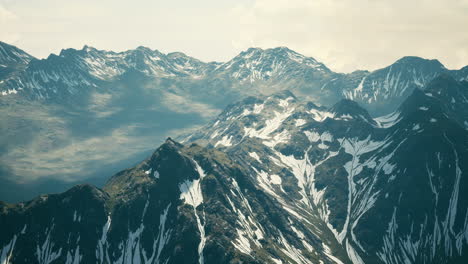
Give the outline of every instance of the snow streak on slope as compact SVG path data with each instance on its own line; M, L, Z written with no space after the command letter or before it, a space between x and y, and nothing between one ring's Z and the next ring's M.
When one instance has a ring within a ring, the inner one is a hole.
M111 222L111 217L112 216L108 215L107 221L103 227L102 230L102 235L99 241L98 242L96 250L96 257L100 262L101 264L104 263L105 259L104 258L106 257L107 262L111 262L109 260L109 256L107 252L108 245L107 240L107 235L110 228Z
M60 257L62 251L61 247L58 251L53 250L55 245L51 240L51 233L54 228L54 224L50 229L46 231L47 235L45 240L42 246L37 245L36 248L36 254L37 260L39 264L47 264L51 263Z
M11 257L13 253L14 247L18 236L14 235L11 241L2 248L1 247L0 254L0 264L9 264L10 262Z
M262 247L260 240L264 238L264 232L261 226L258 222L254 217L254 213L248 201L242 193L236 180L232 179L233 190L231 190L231 193L236 200L232 201L227 194L226 197L231 207L233 212L238 216L236 220L236 226L237 236L236 240L231 242L233 246L241 252L245 254L250 256L252 249L252 245L259 248Z
M386 142L377 142L370 140L370 136L366 139L361 141L357 139L344 139L341 141L345 152L352 155L352 160L348 162L344 165L346 171L348 175L348 197L347 214L345 222L343 229L337 236L337 240L342 243L347 233L350 221L351 215L351 210L353 202L356 201L356 197L359 195L354 177L360 173L364 167L363 164L361 164L359 159L361 155L373 151L382 146ZM368 209L372 206L373 202L365 208ZM375 200L375 197L372 198Z
M203 196L200 181L205 177L205 173L203 170L195 160L193 160L196 170L199 175L199 179L191 180L187 180L183 182L180 186L180 190L181 194L180 199L184 199L185 203L191 205L193 208L197 223L198 229L200 233L200 242L198 247L199 261L200 264L204 263L203 251L206 241L204 225L205 226L204 220L202 225L200 217L197 211L198 206L203 203ZM203 209L202 212L203 219L205 219L205 214Z

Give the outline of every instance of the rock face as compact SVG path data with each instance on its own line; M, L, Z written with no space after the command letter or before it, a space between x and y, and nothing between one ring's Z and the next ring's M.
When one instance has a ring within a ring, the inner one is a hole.
M263 97L250 97L229 106L214 121L183 139L181 144L169 138L145 161L112 177L102 190L83 184L61 194L41 196L29 202L17 204L0 204L0 263L300 263L465 263L468 259L468 129L465 125L467 86L446 75L431 81L424 90L415 89L396 111L376 120L352 100L342 100L329 109L299 100L290 92L286 91Z

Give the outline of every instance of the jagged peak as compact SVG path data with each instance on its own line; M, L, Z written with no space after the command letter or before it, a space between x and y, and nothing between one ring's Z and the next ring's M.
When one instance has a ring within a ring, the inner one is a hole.
M352 100L348 99L341 99L341 100L336 103L336 104L332 106L331 110L335 113L349 113L353 111L366 111L365 109L361 107L358 103Z
M13 45L0 41L0 62L7 63L19 63L26 64L35 59L35 57L34 57L23 50Z
M270 95L270 97L276 98L279 99L286 99L291 97L295 100L298 98L289 90L283 90L278 92L277 92Z
M64 191L63 195L68 196L73 196L77 195L81 196L85 194L89 194L95 197L106 197L105 193L100 189L90 184L84 183L85 184L80 184L76 185L65 192Z
M170 58L189 58L191 57L182 52L172 52L170 53L169 53L166 55Z
M88 52L97 51L97 49L91 46L89 46L85 44L82 49L82 51Z
M353 75L362 74L366 74L364 75L371 73L369 70L356 70L350 73L352 75L355 74Z
M152 53L163 54L157 50L154 50L148 47L144 46L139 46L135 49L133 50L129 50L125 52L139 51L145 53L150 53L150 54Z
M170 137L168 137L165 141L163 145L160 147L167 146L165 145L172 147L182 148L183 146L183 145L177 142Z
M0 41L0 47L7 48L19 49L15 46L2 41Z
M312 60L318 63L314 58L310 57L308 57L293 50L285 46L278 46L280 47L276 47L264 49L263 48L255 47L248 48L248 49L243 51L232 60L243 58L244 59L248 59L252 57L253 55L258 54L264 54L268 56L280 56L286 57L290 59L293 57L307 59Z
M335 117L339 118L343 116L349 116L357 118L361 118L366 121L370 123L374 123L375 122L367 111L356 102L352 100L346 99L341 99L340 101L336 103L333 107L330 108L330 112L334 113Z
M432 93L416 88L411 94L400 106L398 112L400 112L402 116L411 116L415 113L425 113L429 110L437 112L442 112L439 101L435 99Z
M414 65L423 63L430 64L444 68L446 67L438 60L436 59L427 59L416 56L404 56L396 61L394 64L409 65Z

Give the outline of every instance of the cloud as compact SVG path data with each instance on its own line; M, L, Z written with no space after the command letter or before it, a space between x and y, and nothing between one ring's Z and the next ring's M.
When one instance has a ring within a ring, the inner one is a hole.
M358 0L354 1L332 0L258 0L251 4L240 5L231 11L230 15L239 21L239 34L234 41L239 49L244 49L250 46L270 47L285 45L305 54L321 60L335 70L348 72L357 69L374 69L386 66L404 55L415 55L430 58L438 58L452 68L458 68L467 65L468 35L463 33L468 22L468 8L467 1L453 0L443 1L416 0L407 2L402 0L382 1Z
M13 29L12 29L11 25L12 23L16 23L18 19L17 15L0 4L0 40L10 43L14 43L18 41L20 37L20 34Z
M96 118L105 118L113 115L117 113L123 109L122 107L113 107L109 105L111 103L112 99L112 94L108 93L102 93L96 92L92 94L91 95L90 101L89 108L88 106L89 111L94 113Z
M163 92L162 97L162 104L170 110L177 113L196 113L205 118L210 118L215 116L220 113L220 110L212 107L210 105L194 101L189 99L189 98L172 93L168 92Z
M4 7L5 6L0 5L0 22L4 23L2 22L13 20L17 18L17 16L12 12Z
M155 132L149 135L142 135L138 132L142 125L128 125L111 130L109 134L82 139L68 135L72 139L64 144L51 148L43 149L44 142L42 138L37 139L30 144L25 148L15 148L6 154L1 156L0 169L9 171L9 179L19 183L28 183L40 179L49 179L54 178L63 181L77 181L86 179L98 171L102 171L104 168L118 164L121 169L125 166L132 166L129 162L134 157L155 150L163 142L164 138L170 136L174 138L194 130L197 126L191 126L179 129L173 129L160 133ZM107 177L111 175L100 175L103 177ZM140 162L141 158L137 160Z
M62 180L69 181L82 177L86 177L97 166L102 167L125 159L144 150L148 150L155 146L148 146L146 141L139 137L131 136L137 126L128 126L115 129L109 135L99 136L83 139L74 138L69 142L64 145L46 150L42 148L43 142L37 141L33 142L27 149L21 148L16 148L6 155L2 157L4 164L8 164L13 175L24 177L20 179L16 178L15 181L24 182L46 177L58 177Z
M299 52L322 61L334 70L347 72L359 69L374 69L386 66L403 56L410 55L439 59L450 68L460 68L468 63L468 35L464 27L468 22L468 0L448 0L444 1L422 0L407 1L401 0L356 0L352 1L336 0L202 0L198 1L180 0L169 1L155 0L141 0L134 2L119 0L73 0L67 1L46 0L42 1L5 1L3 9L19 18L0 28L0 37L10 39L21 37L17 44L37 57L46 57L51 51L56 53L67 47L81 48L86 43L102 49L121 51L143 45L166 52L180 51L206 61L226 61L251 46L264 47L287 46Z

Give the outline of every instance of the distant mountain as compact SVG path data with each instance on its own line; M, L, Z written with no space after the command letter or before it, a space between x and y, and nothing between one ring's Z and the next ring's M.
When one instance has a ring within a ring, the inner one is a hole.
M457 77L458 80L462 80L468 76L461 71L448 71L438 60L428 60L417 57L404 57L388 67L371 72L357 72L349 74L332 81L326 85L326 88L335 89L334 86L342 87L342 94L345 98L353 100L359 103L365 107L375 115L382 115L387 114L393 111L411 94L414 89L421 89L433 79L441 74L450 74Z
M5 86L10 89L21 90L31 98L53 98L57 96L64 97L63 93L69 95L86 92L91 88L104 86L104 82L110 82L122 77L125 73L134 71L149 76L162 78L167 77L183 77L202 78L210 68L214 68L215 64L208 64L187 56L181 53L163 54L158 51L143 47L139 47L136 49L118 53L99 50L86 46L81 50L69 49L61 51L59 55L52 54L46 59L33 61L17 78L6 81Z
M10 67L20 65L26 65L31 61L35 59L35 58L24 51L16 47L0 41L0 67Z
M417 57L404 57L388 67L371 72L365 71L358 71L348 74L335 73L313 58L304 56L285 47L268 49L250 48L226 63L206 63L178 52L168 54L142 47L122 52L105 51L86 46L82 50L68 49L62 50L59 55L50 55L47 59L35 60L29 54L2 42L2 55L0 62L11 62L28 66L13 78L3 79L0 88L4 95L20 91L23 95L32 99L60 98L59 102L68 97L67 103L75 100L76 94L84 94L111 86L115 81L127 79L129 74L138 73L149 78L155 78L184 88L184 93L192 95L198 92L222 98L215 101L224 105L250 95L269 94L283 90L289 90L318 104L329 106L344 98L356 101L369 110L373 116L391 113L416 88L421 88L441 73L450 74L458 81L468 79L468 71L466 67L457 71L446 69L438 60L428 60ZM202 90L193 91L195 87Z
M0 262L61 263L281 263L465 263L468 259L468 161L468 130L454 110L468 104L461 99L452 104L451 95L466 92L466 87L446 74L430 82L423 90L415 89L393 114L374 119L355 102L345 99L328 108L299 100L288 90L268 96L246 98L227 107L215 120L183 140L184 146L169 138L147 159L138 165L114 175L101 190L88 185L80 185L62 194L41 196L29 202L0 205Z
M24 51L16 47L0 41L0 87L2 87L4 82L9 79L14 78L16 72L23 70L28 64L30 62L35 59L35 58ZM15 89L11 87L7 87L0 90L0 96L18 93Z
M316 79L323 78L333 72L324 65L312 58L304 56L285 47L279 47L277 48L264 50L259 48L251 48L246 51L242 52L227 63L222 64L216 69L216 73L229 76L243 82L248 82L252 83L258 81L262 81L275 79L277 81L286 81L283 79L308 78L313 79L316 74Z

